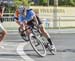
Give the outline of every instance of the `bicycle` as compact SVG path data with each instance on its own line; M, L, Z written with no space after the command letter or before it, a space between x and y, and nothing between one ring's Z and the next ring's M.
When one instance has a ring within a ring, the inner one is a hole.
M31 27L29 26L28 28L23 31L22 30L19 26L19 30L20 36L21 36L23 40L28 42L29 41L32 47L37 54L42 57L46 56L46 49L48 46L48 49L51 53L52 55L56 54L52 51L51 50L51 49L49 45L49 42L45 40L47 39L42 35L42 34L38 28L37 26L33 26ZM26 31L29 29L31 30L31 34L29 35L28 36ZM45 43L45 41L46 41L46 42Z

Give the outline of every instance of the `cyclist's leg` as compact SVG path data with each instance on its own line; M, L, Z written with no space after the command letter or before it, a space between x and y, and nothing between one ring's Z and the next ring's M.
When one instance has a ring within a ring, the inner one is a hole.
M54 45L53 44L51 40L50 35L48 34L43 26L41 21L39 17L37 16L35 17L37 17L40 29L40 30L42 33L47 39L49 41L50 45Z
M54 45L53 44L51 40L50 36L46 31L42 24L40 26L40 30L45 37L46 37L50 44L50 45Z
M55 46L51 40L50 35L46 32L45 28L41 25L40 26L40 30L42 33L47 39L50 45L51 50L55 52L56 50Z

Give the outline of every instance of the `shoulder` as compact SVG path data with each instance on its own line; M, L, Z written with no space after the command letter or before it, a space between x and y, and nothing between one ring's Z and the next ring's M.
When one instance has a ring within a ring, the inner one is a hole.
M32 10L34 9L28 9L27 12L29 14L34 14L36 13Z
M27 9L27 12L34 12L33 9Z

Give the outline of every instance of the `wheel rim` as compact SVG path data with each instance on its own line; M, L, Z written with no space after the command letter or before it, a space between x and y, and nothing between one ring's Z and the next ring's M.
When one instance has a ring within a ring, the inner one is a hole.
M30 42L34 50L41 56L45 56L46 55L46 51L45 47L42 42L38 39L36 39L31 36L30 37ZM36 47L36 45L37 45L37 46Z

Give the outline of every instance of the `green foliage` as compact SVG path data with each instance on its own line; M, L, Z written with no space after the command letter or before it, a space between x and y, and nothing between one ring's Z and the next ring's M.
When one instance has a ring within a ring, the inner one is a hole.
M28 0L21 0L24 5L28 6L29 5Z
M58 0L58 5L61 6L75 6L75 0ZM50 0L50 4L48 4L53 6L54 4L54 0Z
M13 6L6 4L5 5L6 7L5 12L14 12L16 8L17 7L22 4L26 5L24 6L29 6L34 5L34 2L27 0L13 0L14 2L14 6ZM75 0L58 0L59 6L75 6ZM38 0L38 1L37 5L41 6L39 5L47 6L48 0ZM49 0L49 5L52 6L54 5L54 0ZM35 2L35 4L36 4L36 3Z
M48 1L49 0L39 0L39 5L47 5Z
M60 6L63 5L69 5L69 0L58 0Z
M75 6L75 0L70 0L71 5Z
M49 5L53 5L54 4L54 0L49 0Z
M75 0L59 0L59 6L75 6Z
M28 0L14 0L15 6L17 7L22 4L26 6L30 5L28 4Z

